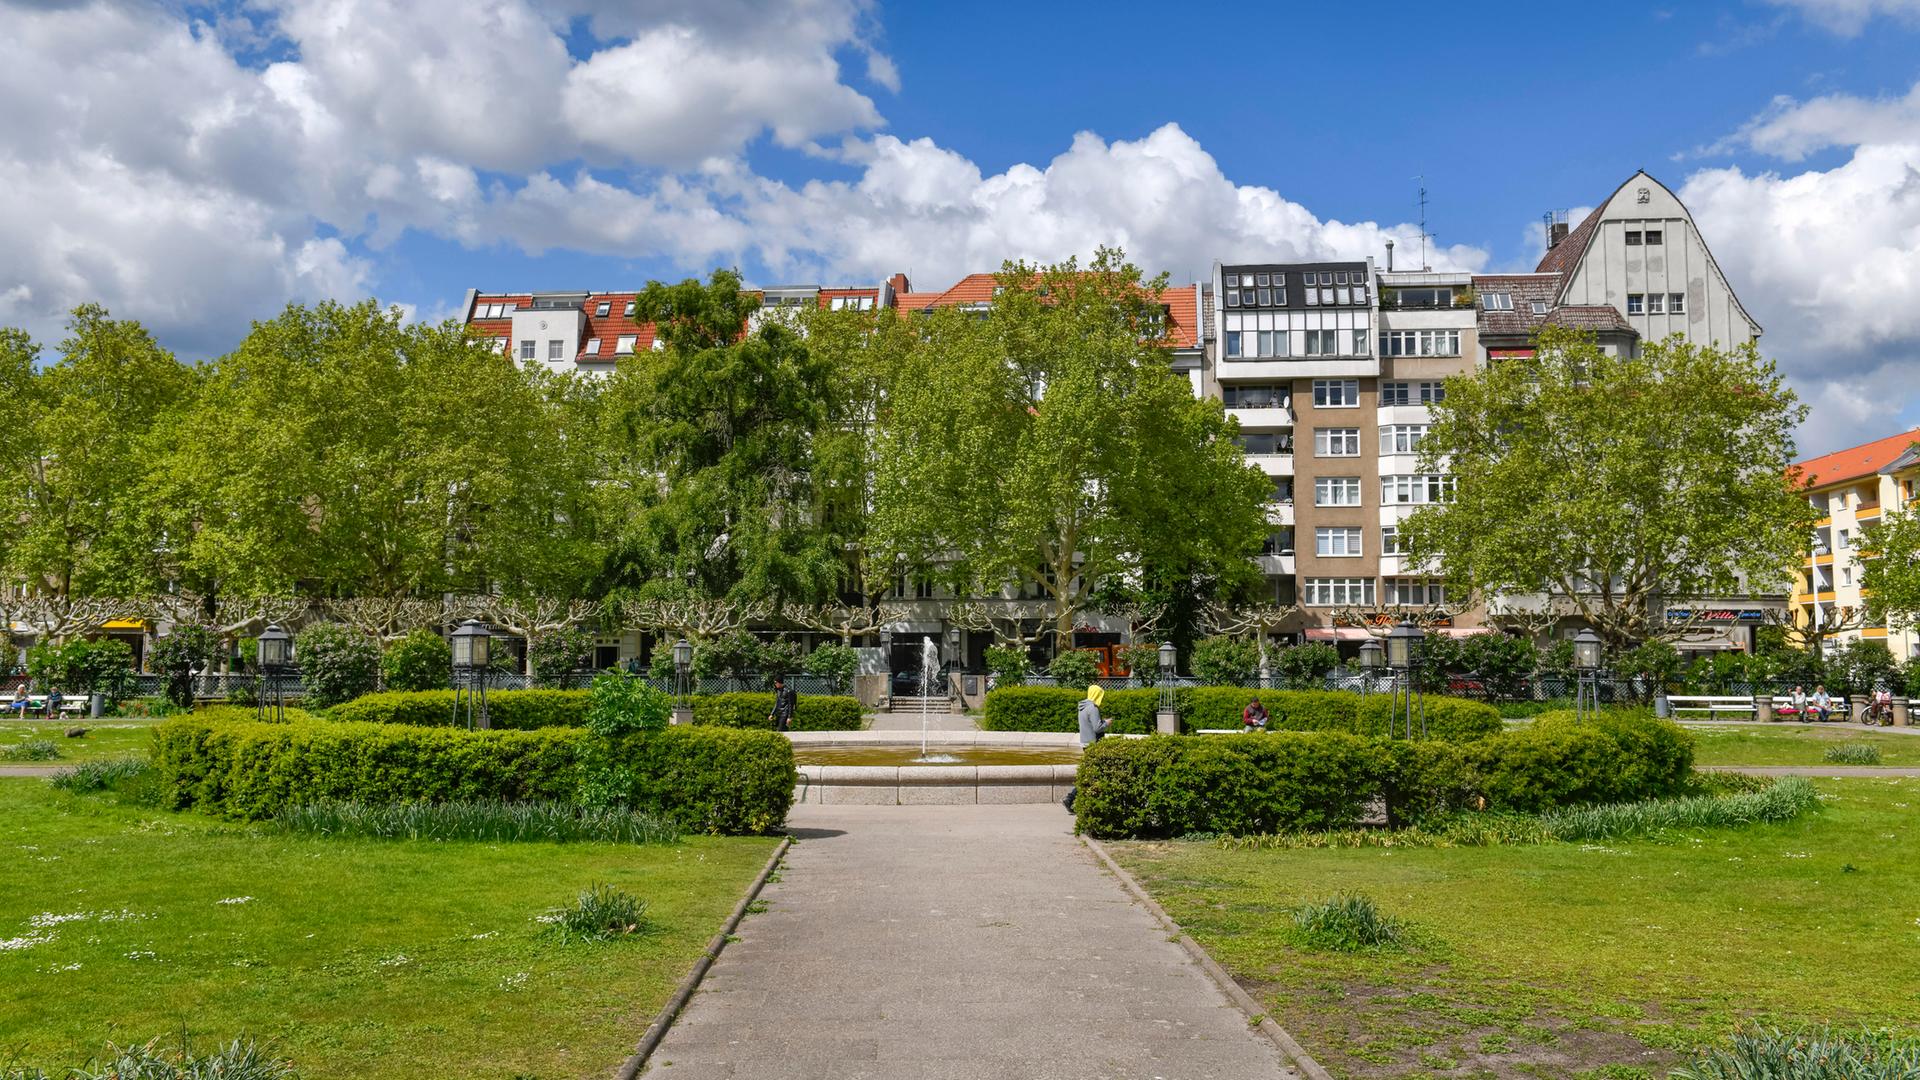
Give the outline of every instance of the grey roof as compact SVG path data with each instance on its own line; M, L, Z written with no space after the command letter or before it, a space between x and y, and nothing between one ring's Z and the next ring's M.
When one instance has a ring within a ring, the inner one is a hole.
M1534 315L1533 306L1536 302L1546 305L1549 313L1556 302L1562 281L1560 274L1519 274L1515 275L1475 275L1471 282L1479 300L1477 317L1479 333L1484 336L1530 337L1546 323L1546 314ZM1486 310L1486 298L1488 293L1506 293L1512 295L1512 310Z

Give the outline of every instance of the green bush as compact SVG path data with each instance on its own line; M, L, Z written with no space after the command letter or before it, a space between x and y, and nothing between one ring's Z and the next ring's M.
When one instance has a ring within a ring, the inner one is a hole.
M1279 650L1273 661L1273 668L1284 677L1289 687L1305 690L1322 688L1324 677L1339 667L1339 656L1336 646L1325 642L1309 642Z
M1539 656L1537 647L1527 638L1493 632L1471 635L1459 641L1459 659L1463 669L1475 674L1491 696L1501 699L1515 698L1523 692L1527 679L1538 666Z
M1056 687L1002 686L987 694L981 726L984 731L1014 731L1078 732L1077 712L1078 702L1086 697L1085 691ZM1106 693L1101 715L1109 722L1109 731L1116 734L1146 734L1154 731L1159 691L1151 689L1136 690L1113 690Z
M1270 730L1329 730L1387 736L1392 702L1387 694L1370 694L1364 699L1350 691L1257 691L1232 687L1199 687L1180 690L1175 699L1185 730L1240 729L1243 708L1257 696L1270 715ZM1424 696L1427 737L1461 743L1500 732L1502 727L1498 710L1483 702L1433 695ZM1415 731L1420 731L1416 708Z
M1559 806L1636 801L1685 794L1692 775L1692 737L1677 725L1621 710L1576 724L1569 713L1543 714L1529 726L1502 733L1466 747L1479 790L1492 808L1537 813Z
M277 722L271 712L261 717L255 705L244 705L223 704L203 707L189 714L205 722ZM303 709L295 707L287 707L283 710L286 723L305 722L314 719L314 715Z
M1070 650L1056 655L1048 671L1056 681L1058 687L1082 692L1099 677L1097 660L1090 651Z
M1116 651L1116 658L1123 667L1145 687L1157 686L1159 679L1159 647L1157 643L1141 642L1119 647Z
M324 708L350 700L373 691L377 685L380 657L379 644L368 635L344 624L324 623L308 627L300 632L295 641L296 659L300 667L308 708Z
M1920 1074L1920 1038L1883 1031L1833 1029L1826 1027L1789 1031L1768 1027L1744 1026L1732 1034L1728 1047L1709 1049L1670 1074L1675 1080L1908 1080Z
M536 731L473 731L388 724L208 722L197 716L172 718L156 727L154 761L164 805L173 808L193 807L241 820L265 819L294 804L343 799L370 803L511 801L573 801L578 791L583 743L591 737L581 729L553 728ZM609 740L608 754L624 767L620 807L667 818L686 831L729 834L765 832L781 825L791 804L794 775L791 743L774 733L677 727L633 733Z
M541 689L491 692L486 696L489 725L495 729L532 730L549 727L575 727L585 725L590 692ZM447 689L368 694L332 708L329 715L333 720L435 727L456 725L454 710L455 692ZM464 701L457 726L466 727Z
M1029 653L1023 648L1015 648L996 645L988 648L984 656L986 666L996 687L1011 687L1023 684L1029 671Z
M542 634L535 639L529 651L529 662L535 680L539 686L556 686L569 674L591 670L593 665L594 639L592 635L576 628L563 628Z
M448 689L451 678L451 648L447 641L435 632L423 628L414 630L388 647L381 660L381 669L385 687L388 691L413 692Z
M1193 676L1205 684L1213 686L1236 686L1257 676L1259 659L1257 646L1253 642L1241 641L1223 636L1213 636L1198 641L1191 652L1190 669Z
M606 672L595 678L589 691L585 725L593 735L609 738L635 731L657 731L669 726L673 702L669 695L651 686L647 681L614 672Z
M1348 826L1357 822L1367 801L1379 790L1392 761L1384 741L1331 732L1275 732L1232 736L1157 736L1142 740L1103 740L1088 748L1078 767L1075 809L1078 828L1096 837L1164 838L1202 832L1239 835Z
M771 730L772 726L768 718L773 709L774 695L770 693L741 692L712 695L697 695L692 698L694 725ZM860 731L864 724L864 711L857 698L837 696L798 695L792 727L793 731Z
M574 903L547 914L548 931L565 943L580 941L608 941L643 932L646 928L647 903L625 891L609 885L596 883L580 893Z
M836 692L845 692L852 684L853 679L858 671L858 652L851 647L838 644L825 644L817 647L805 657L802 663L802 670L805 674L825 679Z
M191 708L195 698L192 671L206 671L211 665L220 645L211 627L196 623L176 623L166 636L156 639L149 653L148 662L150 669L162 676L163 691L167 700L181 708Z
M58 689L70 695L87 695L99 692L110 705L133 695L134 673L131 649L125 642L109 638L96 640L73 640L60 645L44 643L33 646L28 652L28 673L35 683L46 689Z

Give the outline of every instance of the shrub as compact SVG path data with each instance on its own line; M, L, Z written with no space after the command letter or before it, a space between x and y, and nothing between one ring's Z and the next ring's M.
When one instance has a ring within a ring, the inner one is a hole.
M1688 788L1692 765L1692 737L1672 723L1626 713L1603 713L1598 718L1577 725L1568 714L1544 714L1528 727L1500 733L1466 748L1482 794L1493 808L1537 813L1557 806L1631 801L1681 794Z
M236 819L266 819L289 805L324 800L376 802L570 801L577 793L584 730L563 728L528 731L484 731L359 723L300 723L206 722L198 715L170 719L155 727L154 767L161 782L163 805L173 808L195 807ZM791 804L794 775L791 744L775 733L674 727L659 731L635 732L611 740L608 753L627 770L617 806L665 817L687 831L734 834L763 832L780 826Z
M20 743L0 747L0 761L46 761L57 760L62 756L59 744L51 740L43 739L31 739Z
M1556 809L1539 816L1543 826L1554 839L1564 841L1587 841L1656 833L1677 828L1724 827L1791 820L1819 804L1818 794L1810 781L1802 777L1785 777L1772 781L1760 790L1725 794L1697 795L1683 798Z
M985 663L996 687L1014 687L1024 683L1029 670L1029 655L1025 649L1000 646L996 645L985 650Z
M529 649L528 662L537 686L560 686L565 677L572 673L591 670L594 656L594 637L584 631L574 628L564 628L538 635Z
M307 627L298 634L295 645L308 707L322 708L348 701L373 691L377 685L380 657L379 644L366 634L343 624L323 623Z
M604 884L595 884L581 892L573 904L549 913L545 918L550 932L556 934L564 943L578 940L607 941L639 933L645 928L646 903L623 890Z
M1116 659L1145 687L1157 686L1159 679L1159 647L1157 643L1145 642L1121 646L1116 651Z
M125 642L113 639L101 639L96 641L76 640L59 645L48 643L36 645L28 651L28 671L31 678L42 687L56 688L68 693L86 695L98 692L110 704L131 696L134 683L134 672L131 649Z
M1346 952L1372 951L1403 948L1407 935L1403 923L1379 911L1373 900L1364 894L1337 894L1328 900L1305 904L1293 909L1292 916L1295 937L1307 947Z
M672 702L670 697L644 680L608 671L596 677L589 692L585 726L593 735L609 738L636 731L656 731L667 727L671 718Z
M561 726L578 727L586 722L589 692L543 689L492 692L486 696L489 725L495 729L526 730ZM438 690L368 694L332 708L330 718L341 721L438 727L455 725L454 704L456 693L448 688ZM457 726L466 725L464 705Z
M178 1048L163 1047L158 1037L144 1044L121 1046L110 1043L107 1059L90 1061L86 1065L60 1070L57 1075L64 1080L260 1080L298 1080L298 1075L289 1062L273 1056L268 1047L250 1038L239 1038L201 1054L184 1044ZM0 1067L0 1080L50 1080L50 1074L38 1069L16 1066Z
M1078 732L1077 709L1086 692L1059 687L1002 686L988 693L980 726L984 730ZM1159 690L1113 690L1107 692L1102 710L1103 718L1110 722L1109 731L1116 734L1144 734L1154 732Z
M1200 687L1179 691L1176 698L1183 725L1190 730L1239 729L1243 708L1257 695L1269 713L1271 730L1333 730L1375 735L1389 734L1391 702L1386 694L1371 694L1364 699L1349 691L1256 691L1231 687ZM1427 694L1424 699L1427 737L1452 741L1466 741L1497 733L1503 729L1497 709L1482 702Z
M261 714L255 705L241 705L226 704L203 707L189 714L205 722L279 722L272 713ZM283 710L285 723L306 722L315 718L310 712L296 707L288 707Z
M1288 686L1297 689L1317 689L1323 687L1324 677L1339 667L1339 656L1336 647L1327 642L1310 642L1279 650L1272 666L1283 675Z
M825 644L819 646L806 656L802 664L802 670L805 674L826 679L833 690L844 693L851 685L858 670L858 652L851 647L838 644Z
M115 758L86 761L57 772L47 780L54 788L78 794L112 789L132 780L148 770L148 762L138 758Z
M1649 641L1621 654L1615 664L1616 674L1642 680L1650 685L1655 693L1664 691L1667 686L1679 680L1684 666L1677 650L1669 641Z
M1526 681L1538 665L1539 656L1537 647L1527 638L1493 632L1471 635L1459 641L1459 660L1463 670L1475 673L1490 696L1508 700L1520 696L1526 685Z
M168 701L181 708L191 708L195 699L192 671L198 670L205 672L211 665L220 645L211 627L196 623L176 623L167 636L156 639L149 653L148 662L151 669L162 676L163 693Z
M355 801L324 800L285 807L274 819L274 827L287 832L343 838L510 842L554 842L594 841L630 844L668 843L679 838L679 830L669 821L650 814L624 810L598 810L560 802L478 802L369 804Z
M411 692L448 689L451 677L452 654L450 644L436 632L423 628L414 630L388 647L381 660L381 669L385 687L388 691Z
M1864 1030L1850 1032L1824 1028L1788 1032L1769 1027L1742 1027L1731 1036L1729 1046L1708 1051L1669 1074L1676 1080L1909 1080L1920 1073L1920 1039Z
M1855 765L1878 765L1882 759L1879 749L1871 743L1844 743L1827 747L1822 758L1828 762Z
M1088 748L1077 769L1077 827L1097 837L1170 837L1196 833L1244 834L1348 826L1358 821L1365 803L1378 789L1391 761L1382 742L1339 733L1281 732L1227 737L1154 737L1142 740L1104 740Z
M770 693L741 692L712 695L697 695L692 698L694 724L722 727L772 729L769 717L773 709L774 695ZM856 698L838 696L798 695L792 727L793 731L860 731L864 725L864 710Z
M1627 797L1639 799L1668 797L1684 793L1691 786L1693 775L1693 736L1674 722L1656 719L1648 707L1605 709L1581 723L1601 731L1622 747L1628 762L1618 780ZM1576 725L1570 713L1548 713L1535 718L1534 726L1561 727Z
M1240 641L1224 636L1213 636L1198 641L1193 647L1190 668L1194 677L1209 686L1236 686L1257 677L1259 658L1257 646L1251 642Z
M1058 687L1082 691L1099 678L1098 663L1092 652L1078 650L1060 652L1053 660L1049 672L1055 679Z

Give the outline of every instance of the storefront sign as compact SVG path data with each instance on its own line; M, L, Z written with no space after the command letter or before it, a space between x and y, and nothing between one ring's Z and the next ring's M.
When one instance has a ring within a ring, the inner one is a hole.
M1766 622L1766 612L1761 609L1667 609L1667 618L1670 623L1681 623L1760 624Z

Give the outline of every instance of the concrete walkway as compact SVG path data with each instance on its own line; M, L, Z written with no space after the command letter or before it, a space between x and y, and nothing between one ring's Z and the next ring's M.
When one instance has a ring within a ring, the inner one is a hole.
M796 805L788 823L798 837L779 876L761 895L769 910L748 917L655 1053L644 1076L664 1080L730 1078L765 1080L1093 1080L1099 1078L1258 1080L1296 1075L1273 1044L1249 1027L1243 1015L1071 833L1070 817L1058 806L864 807Z

